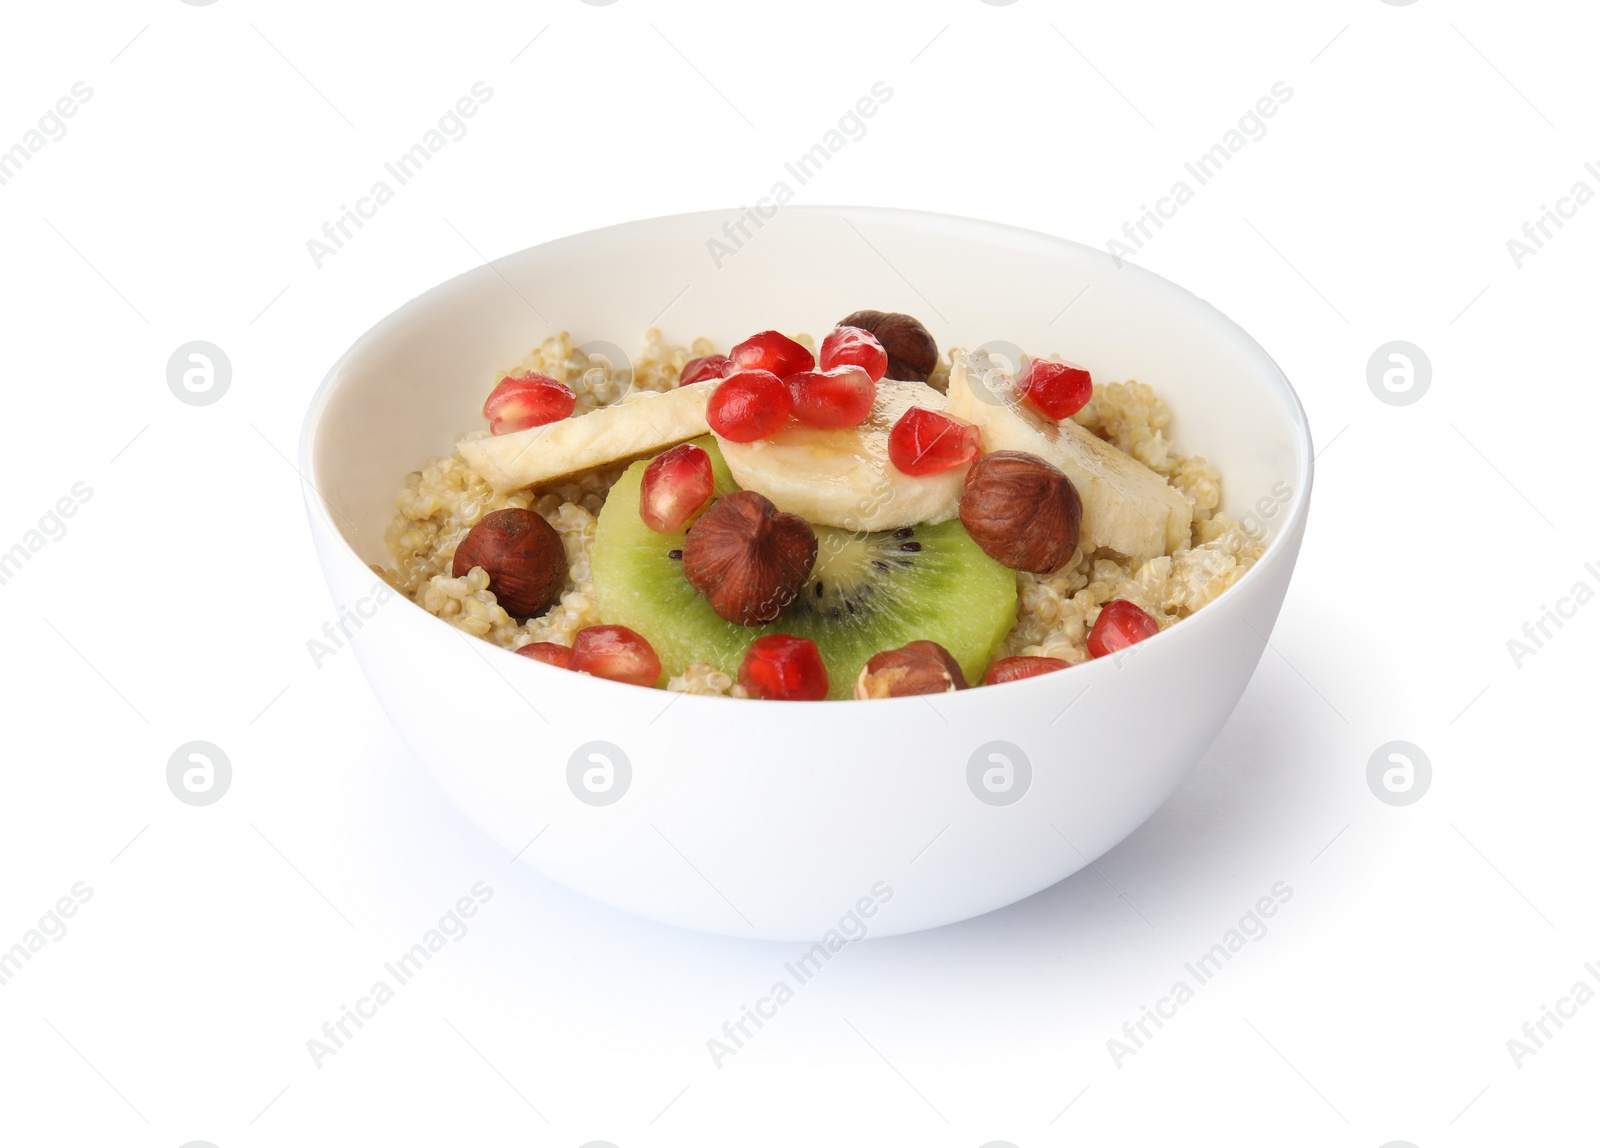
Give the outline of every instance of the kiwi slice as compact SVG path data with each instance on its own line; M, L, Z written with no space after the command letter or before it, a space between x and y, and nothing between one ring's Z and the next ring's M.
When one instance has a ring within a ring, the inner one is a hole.
M748 628L724 621L683 576L681 554L686 533L658 534L639 517L639 489L646 461L633 464L612 487L599 519L590 557L597 605L605 622L629 626L652 643L667 675L680 674L689 663L708 663L735 677L750 641L767 634L780 633L815 640L828 670L831 698L850 698L862 666L875 654L920 639L936 641L952 652L970 681L978 682L1017 615L1016 575L984 554L957 520L870 534L817 526L818 556L811 578L794 603L772 623ZM711 456L718 495L737 489L712 438L696 440Z

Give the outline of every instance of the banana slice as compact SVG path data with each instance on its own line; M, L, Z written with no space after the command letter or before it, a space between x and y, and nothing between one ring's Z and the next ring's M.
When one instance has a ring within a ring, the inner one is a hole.
M500 492L547 484L601 468L625 464L709 432L705 409L715 383L714 379L662 392L638 391L619 402L582 415L512 433L460 442L457 448L469 466Z
M822 429L793 425L764 440L741 444L719 439L720 449L737 484L767 496L781 511L798 514L811 523L857 531L879 531L955 518L968 466L960 466L926 476L910 476L899 471L888 458L888 434L900 417L914 405L942 411L946 398L922 382L880 379L872 409L864 423L852 428Z
M1019 402L1013 377L985 352L952 351L946 413L979 426L984 451L1011 450L1035 454L1063 471L1076 487L1083 504L1079 543L1086 551L1102 547L1139 562L1170 553L1189 541L1193 509L1187 499L1146 466L1068 419L1057 423L1037 414Z

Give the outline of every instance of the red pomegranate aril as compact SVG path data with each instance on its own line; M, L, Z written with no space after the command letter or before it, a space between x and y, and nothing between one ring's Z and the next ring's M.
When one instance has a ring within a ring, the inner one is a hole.
M1117 652L1158 633L1161 628L1154 618L1130 601L1120 599L1109 602L1103 607L1092 628L1086 643L1091 656L1097 658Z
M524 375L506 377L491 391L482 412L489 421L492 435L500 435L550 423L571 416L575 406L575 393L566 385L548 377L532 373Z
M883 378L888 366L887 352L874 334L857 327L841 326L836 328L823 340L819 355L819 364L824 372L845 365L860 366L875 383Z
M1036 676L1068 668L1070 664L1061 659L1038 656L1014 656L998 660L989 669L985 677L985 685L994 685Z
M710 499L714 489L714 476L711 462L706 450L691 443L683 443L658 456L645 468L640 489L640 514L643 521L651 530L661 533L674 533L692 520Z
M514 652L531 659L564 669L571 669L572 651L569 647L550 642L535 642L520 647Z
M759 370L768 371L781 378L799 371L811 370L815 365L813 354L802 345L776 331L771 330L761 332L731 348L730 357L737 371Z
M654 685L661 673L661 662L647 640L631 629L618 625L598 625L583 628L575 635L568 669L615 681L644 686Z
M978 456L980 436L976 426L924 407L912 407L903 414L891 430L888 443L890 460L901 473L916 476L926 475L969 463Z
M792 405L790 392L778 376L767 370L740 370L724 379L710 396L706 413L709 426L720 436L734 442L745 443L767 437L782 427L788 418Z
M876 384L864 368L854 365L845 365L822 371L807 371L791 374L783 380L792 395L794 418L807 425L822 428L840 428L857 426L870 415L876 392Z
M753 697L771 700L822 700L827 696L829 685L828 676L817 646L812 640L784 635L768 635L752 642L740 667L738 683Z
M678 385L683 386L711 379L724 378L735 369L733 363L729 357L722 355L711 355L691 359L685 364L679 376Z
M1018 380L1018 388L1024 400L1032 407L1048 417L1058 421L1072 416L1085 406L1092 395L1092 381L1089 371L1074 364L1041 359L1031 359Z

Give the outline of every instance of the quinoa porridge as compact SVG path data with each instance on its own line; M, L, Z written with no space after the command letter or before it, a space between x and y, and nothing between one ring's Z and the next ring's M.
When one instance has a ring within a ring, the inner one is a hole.
M1090 393L1087 372L1081 372L1081 379L1071 373L1080 371L1054 357L1029 364L1030 370L1018 370L1016 385L1029 380L1062 378L1082 388L1088 399L1060 422L1070 421L1096 441L1090 447L1132 460L1141 473L1155 476L1151 481L1164 485L1162 499L1146 503L1141 517L1163 517L1159 525L1168 533L1141 547L1120 542L1117 548L1100 544L1112 529L1144 529L1140 523L1127 520L1119 525L1091 519L1091 515L1110 516L1094 503L1082 507L1082 529L1074 521L1059 553L1044 566L1032 561L1007 560L1003 540L998 550L989 544L986 535L995 532L973 518L982 509L970 509L969 501L976 502L971 490L980 463L970 461L978 452L978 433L972 432L966 488L960 488L959 473L945 482L935 470L911 494L899 498L899 506L909 505L914 497L929 505L942 498L941 509L914 523L882 522L880 509L863 510L869 500L858 498L843 520L827 516L831 505L823 499L819 513L798 516L818 524L813 532L822 537L822 544L811 543L813 562L804 564L812 580L804 583L800 605L814 595L820 612L827 592L821 572L829 562L841 563L857 537L871 536L874 545L885 546L917 529L916 541L904 542L887 559L877 552L861 555L861 567L869 572L906 563L914 565L946 545L955 545L944 537L962 532L957 527L967 526L959 542L971 550L971 535L983 544L990 557L1001 556L1000 580L989 584L1002 586L999 596L1004 597L1015 580L1014 615L998 613L997 642L968 664L967 676L976 677L972 685L983 685L983 667L1007 659L1056 659L1056 663L1018 662L1018 666L1041 667L1016 676L1083 663L1094 656L1096 643L1090 639L1107 604L1119 600L1129 603L1146 617L1139 620L1149 634L1177 623L1214 600L1244 575L1264 552L1260 531L1251 532L1220 509L1222 475L1201 456L1181 454L1167 434L1171 416L1166 404L1151 385L1141 382L1094 382ZM537 655L539 659L567 666L563 650L571 650L581 631L592 628L623 629L602 611L601 600L609 584L604 576L597 594L595 567L596 539L609 494L615 489L628 499L629 525L637 535L641 501L647 509L654 494L649 482L650 468L643 468L644 453L617 458L609 465L590 466L525 486L516 486L517 475L507 475L483 461L482 452L496 445L487 429L463 433L451 455L430 459L405 478L396 503L397 512L384 533L392 564L380 572L391 585L425 610L473 636L511 650ZM718 369L724 373L708 377L709 387L727 387L727 381L740 379L740 366L727 361L707 339L697 339L688 345L673 344L654 327L645 333L643 349L630 365L613 364L600 357L581 355L566 332L547 339L500 376L505 383L536 378L570 390L571 407L563 417L570 427L584 427L584 420L610 412L625 411L646 392L665 399L687 388L692 374L698 382L699 372ZM872 414L845 429L835 429L843 417L829 413L840 404L857 400L837 398L831 376L853 385L861 380L847 372L856 369L849 354L844 354L845 365L814 373L806 363L801 386L814 385L824 397L822 411L808 426L799 426L792 417L779 428L743 442L738 435L721 433L733 425L726 414L723 428L718 427L715 392L708 405L710 421L716 440L704 439L708 449L717 454L717 490L722 496L710 502L712 509L727 504L730 515L745 494L741 489L738 498L726 496L723 462L742 489L753 468L769 467L764 473L772 475L771 488L757 484L771 501L760 512L785 511L794 465L779 473L777 458L789 445L789 440L810 436L863 432L872 426L891 380L901 377L894 373L897 332L893 327L879 327L883 344L889 347L890 378L877 380ZM506 510L531 511L553 529L565 559L549 606L533 617L515 617L504 608L491 584L495 580L489 569L476 565L457 574L457 552L469 535L488 515ZM730 696L785 696L774 689L748 688L740 681L759 681L744 677L734 653L726 653L720 644L707 645L719 654L704 661L693 660L693 646L669 665L667 654L678 649L671 636L646 635L662 654L661 674L638 679L640 684L653 683L671 691ZM928 414L966 429L967 423L932 409L946 404L953 410L957 408L956 388L984 378L994 378L992 366L959 350L934 348L931 367L924 351L923 380L896 385L931 388L937 399L928 396ZM866 684L879 657L874 657L861 668L855 696L899 696L903 692L932 692L910 685L926 667L906 657L909 676L899 677L902 667L884 662L884 669L895 688L883 687L888 692L871 692ZM696 533L712 536L711 510L702 510L707 525L701 530L695 518L696 531L684 536L660 535L664 545L679 536L681 544L655 558L680 581L679 568L693 582L695 553L684 555ZM817 354L815 341L801 335L787 345L804 349L804 357L794 350L797 364ZM1078 488L1089 489L1062 479L1056 486L1066 485L1061 504L1070 510L1080 502ZM894 427L884 429L891 459L896 457L893 437L911 417L900 411ZM1008 474L994 476L998 491L1010 491L1009 481L1035 481L1035 475L1024 473L1018 478ZM862 598L843 599L844 614L837 604L831 607L832 617L848 619ZM738 619L753 634L768 634L770 619ZM997 465L1003 456L1040 461L1029 453L984 450ZM548 429L549 423L524 421L511 434L536 435L530 426ZM730 616L716 596L715 589L696 599L708 598L724 619ZM581 452L589 447L585 441L572 460L574 468L590 459ZM684 442L699 425L683 413L685 429ZM938 682L947 684L951 673L963 685L961 669L953 667ZM848 664L852 675L866 654L857 652ZM776 641L780 635L760 637L750 648ZM797 517L793 514L778 513L774 521L788 529L782 520ZM853 331L857 328L843 323L829 340L838 342L838 330ZM864 341L871 344L871 353L876 356L878 343L869 334ZM947 664L952 656L941 646L934 646ZM931 642L911 641L905 648L935 645ZM486 411L494 426L493 395ZM828 615L819 613L816 625L827 625ZM669 456L661 450L651 450L661 462ZM961 510L959 523L953 513L958 497ZM885 465L897 482L910 483ZM703 467L707 482L711 473L698 458L692 460ZM837 692L841 687L836 681L832 696L849 696ZM994 565L974 551L976 561ZM1046 487L1047 497L1055 497L1055 487ZM984 426L984 443L988 447L989 427ZM1041 423L1046 421L1035 411L1030 417ZM684 407L695 397L682 395ZM1051 466L1051 479L1062 473ZM744 410L724 403L724 410ZM806 411L802 405L796 416L804 418ZM830 360L825 352L822 362L826 368ZM860 312L865 316L882 315L877 312ZM790 618L796 605L781 617ZM792 482L811 481L803 475ZM807 491L793 497L812 497ZM675 457L683 447L668 452ZM804 402L803 391L794 391ZM922 573L914 569L906 577ZM945 492L940 482L952 488ZM888 499L892 510L896 499ZM1097 529L1103 537L1092 536ZM957 651L956 662L964 656Z

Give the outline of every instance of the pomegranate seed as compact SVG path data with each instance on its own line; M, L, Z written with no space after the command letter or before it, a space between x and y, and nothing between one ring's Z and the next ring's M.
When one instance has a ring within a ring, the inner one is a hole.
M599 625L582 628L575 636L568 669L615 681L644 686L653 685L661 675L661 665L658 657L647 640L631 629L618 625Z
M730 441L744 443L767 437L782 427L789 415L792 404L790 393L778 376L767 370L738 370L720 383L709 399L706 415L712 430Z
M571 669L572 651L569 647L549 642L535 642L520 647L515 652L531 659L564 669Z
M1018 380L1018 387L1025 401L1041 413L1057 421L1070 417L1081 409L1092 397L1092 383L1090 372L1074 364L1032 358Z
M902 473L915 476L926 475L971 462L978 455L980 436L976 426L927 408L913 406L904 413L891 430L888 443L890 460Z
M656 532L671 533L680 529L695 517L711 497L714 487L712 464L706 450L691 443L684 443L667 451L650 462L644 471L640 492L640 515L645 524Z
M811 640L784 635L768 635L752 642L741 665L738 677L739 682L752 697L774 700L823 700L827 695L829 685L827 672L815 643Z
M791 374L783 380L792 397L794 416L801 422L813 427L840 428L860 425L870 414L876 391L876 384L864 368L853 365L844 365L824 371L807 371Z
M871 332L853 326L841 326L835 328L824 340L820 348L819 363L825 372L841 365L850 365L862 367L874 382L881 380L887 370L888 356L880 341Z
M1160 628L1156 620L1132 602L1118 599L1108 603L1103 607L1087 638L1087 648L1092 657L1098 658L1117 652L1158 633Z
M684 366L679 376L678 385L684 386L710 379L725 378L734 368L732 360L724 355L711 355L690 359Z
M800 344L776 331L769 330L757 334L731 348L730 355L737 371L762 370L771 372L781 378L795 372L811 370L816 364L812 353Z
M991 685L1036 676L1068 668L1070 663L1057 658L1034 656L1015 656L1001 659L990 667L985 677L985 685Z
M484 406L483 413L489 421L492 434L501 435L560 420L571 415L575 405L575 393L566 385L548 377L531 374L504 377L491 393Z

